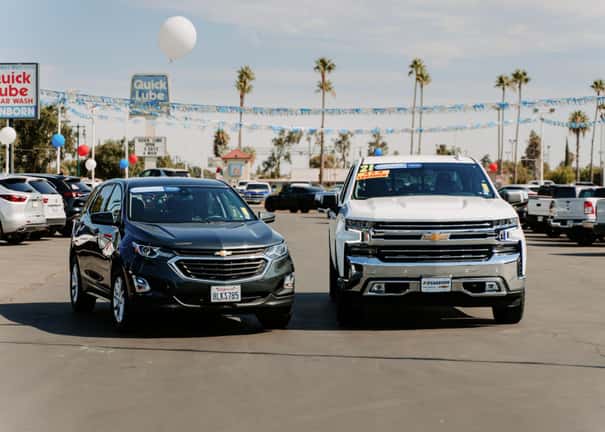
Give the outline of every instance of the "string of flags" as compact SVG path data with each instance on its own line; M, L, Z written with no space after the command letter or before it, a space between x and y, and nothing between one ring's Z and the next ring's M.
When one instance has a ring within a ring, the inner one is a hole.
M409 107L341 108L326 108L323 112L327 115L335 116L358 115L407 115L416 112L422 112L426 114L441 113L481 112L516 109L520 104L505 102L490 102L484 103L433 105L413 108ZM228 105L216 105L169 103L169 107L172 113L209 114L236 114L241 112L245 114L269 116L312 116L321 114L323 109L317 108L259 107L243 107ZM40 94L42 99L54 104L75 105L113 111L129 111L132 107L130 99L104 96L99 96L80 93L41 89ZM605 96L583 96L579 97L553 98L530 100L523 100L520 105L522 109L545 108L564 106L578 106L597 103L601 104L605 103ZM162 111L157 103L149 103L142 106L137 104L137 113L149 116L159 116Z

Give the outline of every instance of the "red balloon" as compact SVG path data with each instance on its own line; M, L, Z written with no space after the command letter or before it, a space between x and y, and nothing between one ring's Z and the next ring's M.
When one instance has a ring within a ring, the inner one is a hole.
M488 168L490 172L494 173L498 171L498 164L495 162L493 162L489 164Z
M77 150L79 156L84 157L88 155L90 150L88 146L84 144L82 145L80 145Z
M135 165L137 163L138 159L138 157L134 154L130 154L128 159L130 164Z

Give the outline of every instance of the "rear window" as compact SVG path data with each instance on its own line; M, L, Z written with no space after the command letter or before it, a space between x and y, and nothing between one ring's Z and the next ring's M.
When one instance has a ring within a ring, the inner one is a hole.
M605 188L600 188L595 190L594 197L601 198L605 198Z
M190 177L190 175L188 171L165 171L166 176L171 177Z
M561 187L559 188L555 188L553 191L553 198L576 198L576 189L573 187Z
M250 190L269 191L270 189L268 185L264 184L252 184L252 183L247 185L246 189L249 190Z
M594 197L595 195L595 189L584 189L586 190L582 190L579 194L579 198L587 198Z
M67 185L71 191L75 191L83 193L89 193L91 190L86 184L79 180L75 179L73 180L66 180Z
M30 193L37 191L31 187L31 186L22 179L7 179L0 181L0 184L9 189L14 191Z
M51 184L46 181L41 180L38 180L34 181L30 181L29 184L37 191L42 194L58 194L58 193Z

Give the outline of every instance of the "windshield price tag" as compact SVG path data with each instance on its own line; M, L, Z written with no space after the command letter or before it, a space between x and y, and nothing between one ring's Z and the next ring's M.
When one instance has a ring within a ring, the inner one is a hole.
M388 170L382 170L380 171L373 171L359 172L356 177L357 180L366 180L370 179L387 178L389 175L390 171Z

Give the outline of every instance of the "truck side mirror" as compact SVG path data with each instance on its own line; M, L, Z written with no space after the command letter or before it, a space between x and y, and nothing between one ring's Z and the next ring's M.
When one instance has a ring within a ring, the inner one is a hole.
M501 195L503 199L510 203L511 204L519 204L524 202L527 201L527 197L525 193L522 191L503 191Z
M325 194L323 198L323 207L326 208L335 213L337 213L339 208L338 203L338 196L334 194Z

